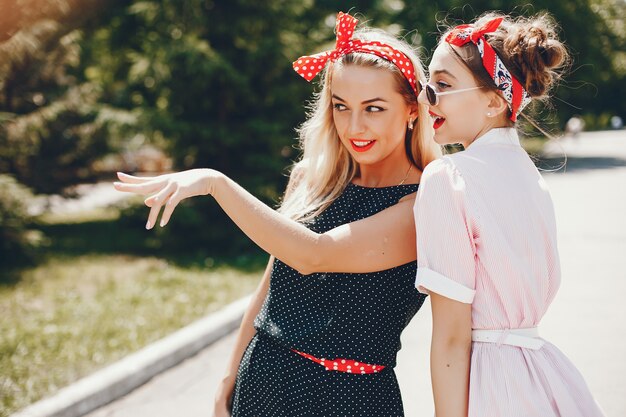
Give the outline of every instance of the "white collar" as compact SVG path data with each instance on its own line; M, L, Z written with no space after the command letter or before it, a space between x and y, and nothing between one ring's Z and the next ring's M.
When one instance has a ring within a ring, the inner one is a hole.
M516 128L493 128L472 142L466 149L471 149L478 147L489 145L510 145L521 146Z

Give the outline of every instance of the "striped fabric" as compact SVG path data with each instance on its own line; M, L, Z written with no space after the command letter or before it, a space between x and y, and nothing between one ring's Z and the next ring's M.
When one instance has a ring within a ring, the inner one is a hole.
M557 292L560 282L560 271L553 204L545 183L532 162L521 146L514 128L493 129L472 143L465 151L444 157L428 165L423 174L414 211L417 231L418 267L416 286L421 293L432 291L460 302L472 304L472 325L474 329L513 329L537 327ZM542 416L592 417L603 415L579 372L555 346L547 342L538 350L491 343L473 342L471 365L469 417L523 417Z

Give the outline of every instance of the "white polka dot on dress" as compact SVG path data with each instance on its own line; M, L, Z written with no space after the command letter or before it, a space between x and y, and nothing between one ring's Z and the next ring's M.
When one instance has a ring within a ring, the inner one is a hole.
M248 346L240 365L233 397L233 417L400 417L404 416L401 397L394 370L401 334L426 297L414 288L415 262L378 272L358 274L324 273L302 275L277 259L273 266L268 294L255 321L257 333ZM417 190L417 185L370 188L349 184L341 196L306 227L321 233L338 226L370 216L396 203L400 198ZM322 360L317 362L296 353L292 348Z

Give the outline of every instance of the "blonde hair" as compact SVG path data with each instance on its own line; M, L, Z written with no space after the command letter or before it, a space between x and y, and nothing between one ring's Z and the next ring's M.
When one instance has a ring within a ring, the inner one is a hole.
M422 171L428 163L441 155L441 148L432 139L432 129L427 107L418 103L415 92L396 65L376 55L356 52L347 54L328 64L321 74L321 91L315 94L307 119L298 129L302 158L292 167L292 186L278 210L292 219L304 222L311 220L322 212L336 199L341 195L347 185L358 173L358 165L351 155L341 143L334 124L331 94L331 76L333 65L353 65L388 70L394 75L398 91L409 105L418 105L418 116L412 131L407 129L405 140L406 153L410 161ZM381 30L373 29L357 29L352 38L368 41L377 41L387 44L403 53L412 61L418 80L425 81L425 73L420 59L411 46Z

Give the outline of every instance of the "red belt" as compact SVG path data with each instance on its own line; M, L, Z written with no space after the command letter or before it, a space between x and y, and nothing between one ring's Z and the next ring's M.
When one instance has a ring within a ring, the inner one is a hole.
M325 367L326 371L334 371L350 373L355 373L366 374L377 373L385 368L385 366L368 364L352 360L340 358L337 358L333 360L327 359L320 359L306 353L292 349L292 351L304 357Z

